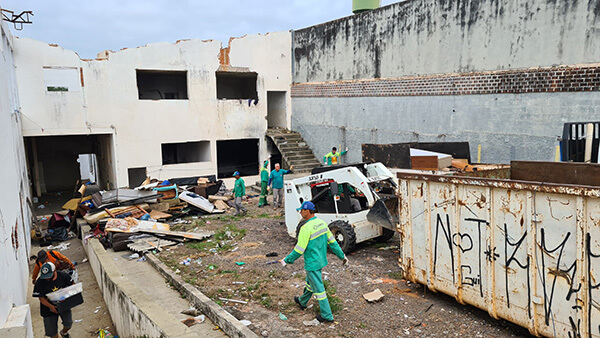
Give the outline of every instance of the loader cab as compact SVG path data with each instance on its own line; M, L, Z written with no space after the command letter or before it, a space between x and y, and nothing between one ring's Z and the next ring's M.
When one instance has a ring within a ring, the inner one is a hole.
M338 183L333 180L328 180L328 181L316 183L311 185L311 190L312 200L317 209L318 213L323 213L336 214L336 199L337 201L337 213L344 214L359 212L367 208L367 200L360 190L348 183Z

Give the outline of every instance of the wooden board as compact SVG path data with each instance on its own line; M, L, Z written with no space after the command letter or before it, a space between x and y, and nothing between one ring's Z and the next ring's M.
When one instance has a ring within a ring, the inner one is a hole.
M189 232L167 231L151 229L147 230L140 230L139 232L151 234L154 234L168 236L183 238L183 239L200 240L210 237L215 233L211 231L193 232Z
M150 215L151 218L156 219L162 219L172 217L172 215L170 214L155 210L151 210Z
M412 156L411 159L411 169L426 170L437 170L439 169L438 158L437 156Z
M549 162L527 161L511 161L511 179L516 180L531 181L562 184L582 185L589 186L600 186L600 164L564 162Z

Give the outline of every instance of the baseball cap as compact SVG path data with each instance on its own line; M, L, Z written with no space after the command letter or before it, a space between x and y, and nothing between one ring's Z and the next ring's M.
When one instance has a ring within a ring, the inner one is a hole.
M39 278L42 279L50 279L53 275L55 270L55 266L53 263L49 262L43 264L40 270L41 274Z
M315 211L315 206L312 202L308 201L305 201L301 206L301 207L296 209L297 211L304 210L308 210Z
M234 177L240 175L240 172L239 171L235 171L233 174Z

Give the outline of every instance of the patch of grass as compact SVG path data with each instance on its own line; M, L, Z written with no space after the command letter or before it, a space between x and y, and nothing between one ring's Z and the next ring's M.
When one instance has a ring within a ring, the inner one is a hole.
M272 216L267 213L262 213L257 215L256 214L255 218L272 218L270 217Z
M228 224L226 227L220 230L213 235L213 238L218 241L227 240L240 239L244 237L246 233L246 229L241 229L237 228L237 226L233 224Z
M224 270L219 273L221 274L232 274L233 278L237 279L238 278L240 277L239 273L237 271L231 270Z
M197 280L197 278L195 277L190 277L188 278L184 278L184 281L187 283L192 284L196 284Z
M324 284L327 296L328 302L329 302L332 313L335 314L342 310L343 308L343 303L341 299L339 297L335 296L336 290L331 284L329 280L325 281L324 280ZM320 313L320 309L319 307L315 307L315 311L316 313Z
M269 271L268 276L270 278L275 278L281 276L281 271L279 270L274 269Z
M188 248L200 251L207 251L217 246L217 243L213 242L203 241L195 241L191 242L188 242L184 245Z
M260 287L260 281L257 282L253 284L249 284L248 286L246 286L247 291L251 292L254 291L258 290Z
M388 273L388 277L392 279L399 280L403 280L403 274L400 272L390 272L392 273Z
M366 328L366 324L361 322L362 323L357 324L356 327L360 329L362 329Z
M301 280L305 280L306 279L306 275L302 273L299 273L294 276L301 279Z
M267 308L271 308L272 306L272 300L269 294L265 293L264 293L259 296L261 300L260 301L259 303L265 307Z
M223 306L223 302L221 300L217 299L213 301L215 302L215 303L222 307Z

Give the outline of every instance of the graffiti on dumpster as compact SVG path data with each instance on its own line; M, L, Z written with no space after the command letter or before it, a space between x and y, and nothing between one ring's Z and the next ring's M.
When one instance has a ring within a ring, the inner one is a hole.
M527 254L527 230L515 237L509 231L506 223L503 228L504 250L497 252L497 248L489 244L483 245L483 230L490 225L487 220L475 218L464 218L465 224L472 224L477 236L472 236L463 226L463 232L453 232L449 214L437 214L436 225L434 244L434 259L433 272L435 276L438 263L437 257L448 257L451 267L453 284L456 280L455 259L456 254L477 254L478 267L467 264L460 264L460 285L478 287L481 298L485 297L481 280L482 268L482 262L494 262L501 258L503 252L505 286L511 285L511 275L515 275L518 269L530 276L531 263L530 258ZM563 278L567 281L569 288L565 296L566 301L573 301L572 309L579 311L583 310L576 296L582 286L577 277L577 260L570 262L565 262L564 253L566 247L572 237L570 232L563 233L561 241L557 243L551 243L545 230L541 228L538 246L540 253L538 260L540 271L548 271L539 275L541 281L545 324L550 326L553 316L553 304L556 297L556 286L558 278ZM594 285L591 273L591 262L593 258L600 258L600 254L592 253L590 246L590 234L587 234L587 246L586 250L588 266L589 295L588 299L592 300L592 291L600 288L600 282ZM569 324L572 328L569 336L580 337L581 320L569 317ZM527 307L529 319L531 317L531 291L530 278L526 278L527 282ZM511 290L506 286L506 300L507 307L511 308ZM594 302L590 301L587 309L589 319ZM554 263L550 263L548 257L553 257ZM588 321L590 333L592 323Z

